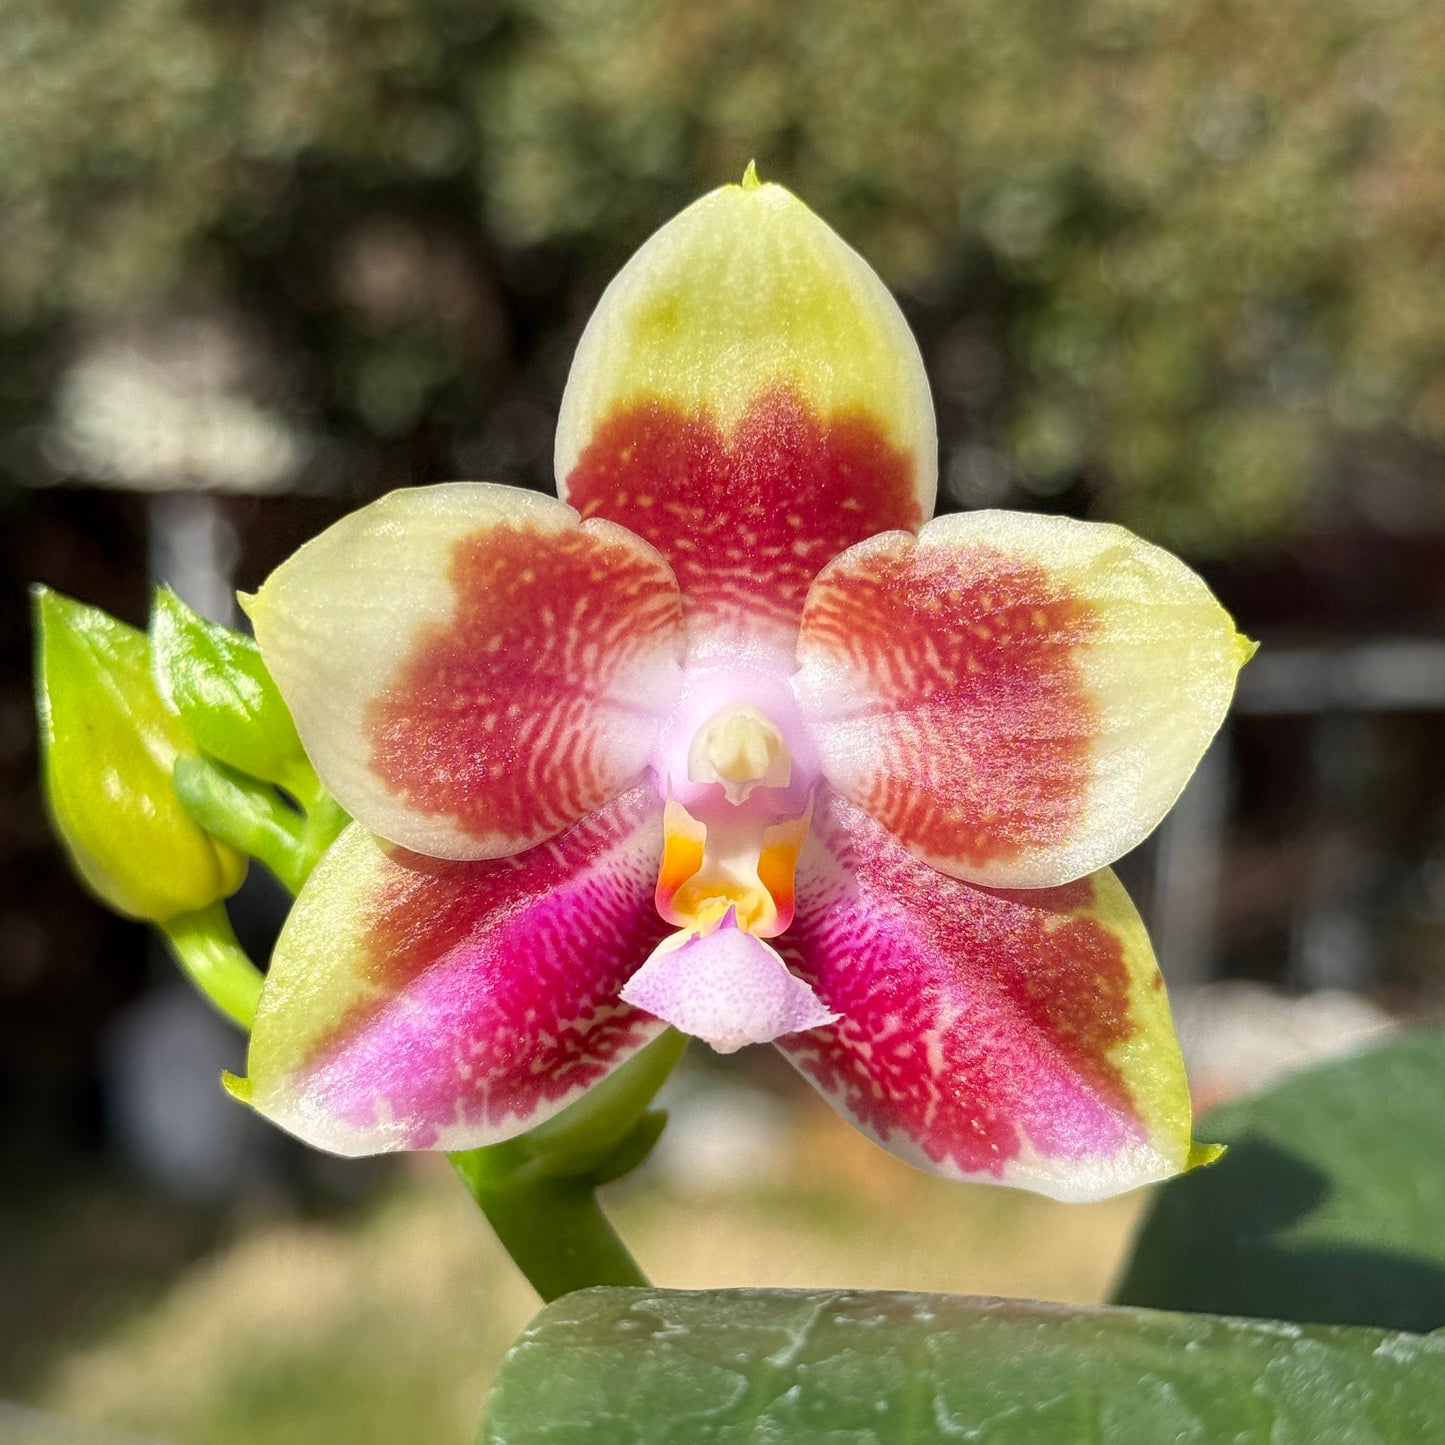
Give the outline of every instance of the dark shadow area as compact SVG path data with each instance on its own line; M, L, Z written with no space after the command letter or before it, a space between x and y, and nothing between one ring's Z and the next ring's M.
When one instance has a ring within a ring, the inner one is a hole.
M1138 1237L1131 1264L1115 1294L1116 1302L1126 1305L1427 1332L1445 1324L1445 1267L1430 1259L1365 1244L1290 1238L1330 1203L1331 1185L1326 1174L1271 1142L1246 1136L1216 1165L1175 1181L1161 1192ZM1311 1232L1326 1233L1330 1224L1321 1221Z

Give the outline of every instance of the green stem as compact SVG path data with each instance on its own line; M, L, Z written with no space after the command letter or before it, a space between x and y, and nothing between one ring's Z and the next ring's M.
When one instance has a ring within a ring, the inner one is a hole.
M686 1051L689 1038L670 1027L640 1051L565 1109L523 1136L529 1156L547 1161L553 1172L582 1173L605 1168L617 1151L634 1132L656 1095Z
M262 975L236 939L223 904L217 902L200 911L175 917L159 926L181 968L204 997L246 1032L253 1025L262 985Z
M304 795L304 812L298 811L272 786L213 759L185 755L174 763L173 789L192 818L209 833L261 862L295 897L318 860L350 819L312 773Z
M322 855L351 820L331 794L318 784L317 791L304 805L305 815L298 848L298 866L303 883Z
M612 1227L597 1201L594 1182L584 1177L554 1177L539 1171L521 1139L492 1147L451 1155L451 1161L509 1254L545 1303L575 1289L602 1284L644 1286L649 1282Z
M659 1136L666 1116L648 1109L656 1093L686 1049L687 1038L669 1029L567 1109L529 1133L493 1146L451 1154L451 1161L509 1253L545 1302L576 1289L602 1284L645 1285L648 1281L607 1220L595 1198L598 1185L625 1174L642 1162Z

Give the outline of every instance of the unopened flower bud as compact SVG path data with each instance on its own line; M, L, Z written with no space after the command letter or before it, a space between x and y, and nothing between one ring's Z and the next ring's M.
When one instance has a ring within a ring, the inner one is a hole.
M263 663L255 643L246 635L202 618L166 587L157 590L150 631L153 674L159 695L201 750L235 769L296 792L308 791L315 781L290 714Z
M37 638L37 702L43 780L54 826L81 877L108 905L121 913L159 923L202 909L236 890L245 875L246 859L207 834L190 817L171 786L176 757L197 751L178 719L162 703L151 674L150 645L145 635L103 612L39 586L34 591Z

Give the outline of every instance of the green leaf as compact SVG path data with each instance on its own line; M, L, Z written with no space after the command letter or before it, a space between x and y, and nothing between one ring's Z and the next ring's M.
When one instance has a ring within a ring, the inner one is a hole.
M159 694L203 751L243 773L284 786L309 802L315 783L290 714L262 660L255 642L244 634L211 622L191 610L168 588L157 589L150 630L156 683Z
M770 1440L795 1445L911 1445L969 1440L995 1445L1159 1445L1163 1442L1388 1445L1431 1439L1445 1413L1445 1339L1327 1326L1311 1327L1115 1308L1087 1309L1034 1303L885 1292L801 1291L670 1292L606 1287L569 1295L542 1310L504 1360L479 1438L482 1445L733 1445Z
M1422 1330L1445 1326L1445 1030L1434 1029L1362 1055L1307 1071L1252 1099L1213 1111L1198 1124L1200 1134L1231 1146L1220 1164L1174 1180L1159 1189L1117 1297L1128 1304Z
M184 729L163 705L152 680L147 636L101 611L39 586L33 592L37 638L36 691L43 779L54 827L82 878L112 909L157 923L202 909L235 891L245 874L245 858L210 836L192 820L172 788L172 774L177 758L196 751Z

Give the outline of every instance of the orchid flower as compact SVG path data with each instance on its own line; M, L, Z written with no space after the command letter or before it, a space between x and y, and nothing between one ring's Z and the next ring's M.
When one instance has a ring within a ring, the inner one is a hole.
M1092 1199L1172 1174L1192 1162L1188 1094L1160 975L1139 918L1107 865L1146 837L1176 797L1221 721L1249 647L1199 578L1180 562L1118 527L1000 511L930 518L936 489L936 429L921 357L897 306L867 264L789 192L744 179L703 198L655 234L610 285L583 335L562 404L555 452L560 499L496 485L456 483L396 492L342 520L287 560L248 603L258 642L320 776L355 819L312 873L279 940L253 1031L245 1092L258 1111L315 1145L343 1154L482 1147L530 1130L571 1103L670 1026L724 1051L770 1041L854 1124L903 1158L940 1173Z

